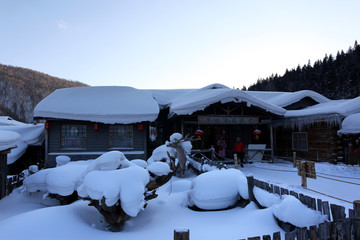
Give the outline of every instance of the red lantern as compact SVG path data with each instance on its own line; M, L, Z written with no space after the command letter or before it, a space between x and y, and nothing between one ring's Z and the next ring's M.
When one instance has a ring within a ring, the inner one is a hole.
M139 124L138 125L138 129L139 131L143 131L144 127L142 123L141 123Z
M258 140L260 135L262 134L261 130L257 129L255 129L252 133L252 135L254 135L256 140Z
M48 130L50 129L50 123L49 122L45 122L45 129Z
M94 131L98 131L99 130L99 126L98 123L94 123L93 126Z
M199 138L201 138L203 136L204 132L205 131L203 131L199 129L195 131L195 135Z

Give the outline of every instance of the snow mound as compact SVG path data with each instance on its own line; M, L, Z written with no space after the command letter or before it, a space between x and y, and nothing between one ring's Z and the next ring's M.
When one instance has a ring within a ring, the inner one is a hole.
M286 223L290 223L297 227L305 227L319 224L323 222L327 219L327 215L321 215L320 211L313 210L309 208L303 204L298 199L293 196L289 195L284 195L282 200L280 203L273 206L273 213L275 217L282 221Z
M183 138L182 134L178 133L173 133L170 137L170 141L171 143L178 142Z
M167 163L159 162L152 162L147 168L147 170L157 176L161 176L169 174L172 171Z
M275 204L279 203L280 201L281 200L279 195L277 194L269 193L269 192L257 187L254 187L253 192L256 199L260 205L266 208L273 206Z
M216 170L209 172L204 173L195 178L192 183L192 188L188 195L189 205L192 206L196 206L201 209L208 210L214 210L223 209L231 206L235 204L240 198L248 199L248 193L247 180L245 175L241 171L233 169L229 169L225 170Z
M153 152L151 157L147 160L148 164L151 164L152 162L161 161L165 161L169 163L170 161L170 160L167 153L168 151L171 156L175 156L176 152L176 149L171 147L166 146L166 144L165 144L156 148Z
M82 182L82 177L81 176L90 163L92 161L82 161L70 162L67 164L54 168L45 169L37 172L35 174L31 175L24 179L24 185L28 192L35 192L40 191L47 192L63 196L67 196L72 194Z
M135 164L141 167L146 168L147 168L148 164L145 160L139 159L134 159L129 161L131 162L129 163Z
M133 217L137 216L140 210L144 209L145 202L144 195L146 190L145 186L150 180L149 172L145 169L136 165L132 165L122 169L107 171L92 171L87 174L82 185L78 189L78 195L84 198L89 197L92 199L101 201L104 197L107 206L112 206L116 204L118 200L120 200L122 208L126 214Z
M56 161L57 165L56 165L57 167L60 166L64 165L70 162L71 160L72 159L68 156L61 155L56 157Z

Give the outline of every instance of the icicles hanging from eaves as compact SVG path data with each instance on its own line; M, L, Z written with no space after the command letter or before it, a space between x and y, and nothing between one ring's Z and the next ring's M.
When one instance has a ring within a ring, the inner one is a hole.
M301 131L306 127L307 127L319 122L323 122L327 123L328 126L340 126L341 122L342 122L342 118L340 115L336 114L331 114L329 115L313 115L297 117L285 118L279 120L275 120L273 123L274 128L275 127L282 127L286 129L297 129Z

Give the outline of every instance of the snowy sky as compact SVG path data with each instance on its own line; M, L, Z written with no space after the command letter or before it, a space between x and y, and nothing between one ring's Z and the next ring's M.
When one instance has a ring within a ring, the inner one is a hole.
M338 50L346 51L359 39L360 1L350 0L287 1L283 0L270 1L208 0L190 0L174 1L154 0L150 1L140 0L105 1L81 0L77 1L17 0L0 0L0 63L34 69L54 76L83 82L93 86L106 85L124 85L139 88L198 88L217 82L233 87L250 86L259 78L265 78L274 73L283 74L286 68L290 69L324 57L326 53L335 55Z

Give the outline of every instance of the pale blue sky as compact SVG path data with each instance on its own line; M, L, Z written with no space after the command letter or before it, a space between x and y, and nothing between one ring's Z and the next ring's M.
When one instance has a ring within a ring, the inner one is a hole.
M203 0L112 0L97 1L83 0L0 0L0 63L28 68L43 72L53 76L80 81L93 86L106 85L124 85L139 88L197 88L213 83L221 83L231 87L248 86L256 82L258 78L265 78L274 73L283 74L286 68L290 69L324 57L326 53L335 55L338 50L347 51L360 37L360 1L356 0L298 0L267 1Z

